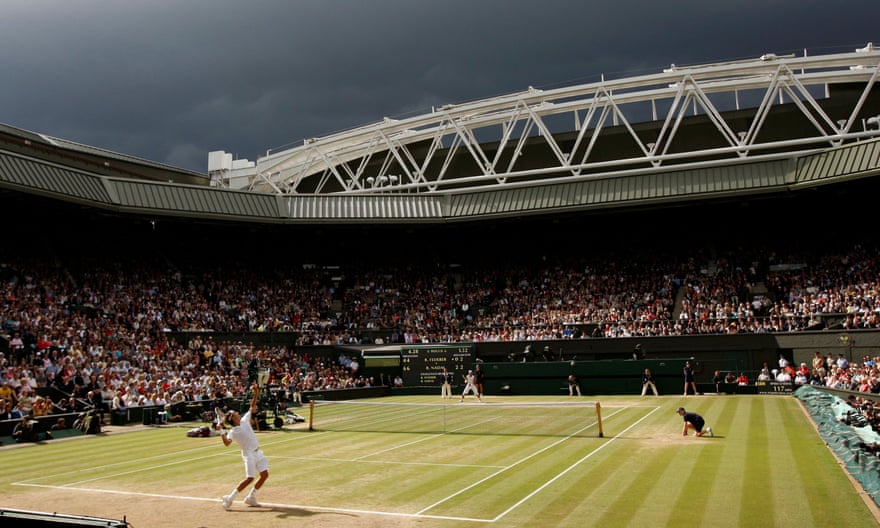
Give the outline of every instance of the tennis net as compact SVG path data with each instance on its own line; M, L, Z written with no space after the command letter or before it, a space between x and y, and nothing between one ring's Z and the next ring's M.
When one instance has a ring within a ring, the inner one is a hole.
M441 404L363 401L354 400L334 401L319 400L310 402L309 421L309 431L342 431L498 435L582 436L603 436L601 420L601 408L599 402L479 403L445 403Z

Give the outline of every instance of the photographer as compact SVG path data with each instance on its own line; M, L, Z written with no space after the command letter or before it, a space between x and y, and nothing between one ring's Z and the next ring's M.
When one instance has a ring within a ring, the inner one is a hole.
M28 416L24 416L14 428L12 434L13 439L18 443L28 443L37 442L43 439L47 440L52 438L51 434L47 431L42 433L39 432L39 423Z
M18 443L35 442L34 428L33 426L35 422L27 416L23 416L19 422L15 426L12 433L13 440Z

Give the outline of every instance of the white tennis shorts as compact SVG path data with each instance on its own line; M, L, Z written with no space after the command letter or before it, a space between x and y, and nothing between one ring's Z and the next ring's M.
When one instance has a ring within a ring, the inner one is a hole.
M257 449L257 450L242 456L245 467L245 474L247 478L256 478L260 472L269 470L269 465L268 460L261 449Z

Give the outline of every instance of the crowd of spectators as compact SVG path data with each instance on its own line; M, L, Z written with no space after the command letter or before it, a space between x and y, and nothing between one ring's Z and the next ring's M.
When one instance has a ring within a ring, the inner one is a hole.
M791 384L795 387L802 385L810 385L863 393L880 394L880 356L874 357L868 354L856 361L849 361L844 353L822 355L820 351L816 351L811 363L803 362L796 365L781 354L774 365L766 361L752 382L746 373L742 372L737 376L729 371L724 379L724 383L746 386L752 384L765 385L775 383ZM721 379L721 371L715 371L715 383Z
M853 428L861 439L856 446L872 456L880 457L880 403L860 396L851 395L846 398L841 409L837 409L838 420L844 424Z
M345 357L333 362L308 357L308 346L379 342L402 343L518 341L726 333L794 332L822 327L824 317L838 318L840 328L880 328L880 259L876 248L857 246L838 252L777 255L755 249L686 257L655 254L617 256L613 254L559 258L524 264L506 262L491 266L352 266L329 271L320 265L265 265L174 265L156 256L141 256L136 260L78 257L72 263L8 255L0 268L0 322L8 348L0 361L0 398L7 413L36 415L77 410L95 397L112 407L163 405L179 401L241 396L248 386L244 367L254 358L271 364L273 375L293 394L306 390L360 386L376 383L359 375L357 363ZM819 383L875 391L877 370L872 363L798 373L796 369L759 373L758 381L790 375L795 382ZM299 339L294 345L262 347L238 341L214 341L212 333L295 332ZM72 399L46 402L34 389L53 385ZM180 343L170 337L179 331L204 336ZM584 324L596 328L589 336L579 333Z
M378 381L359 375L357 363L344 354L336 361L310 357L283 347L259 347L238 342L216 341L210 336L193 338L185 347L172 343L161 353L119 349L84 354L80 343L58 344L11 355L0 354L0 421L93 410L121 411L132 407L163 406L169 411L176 403L209 401L241 397L246 394L251 375L247 366L258 365L270 375L265 384L282 390L285 399L293 403L301 403L301 392L308 391L374 386ZM36 396L37 387L53 387L66 396L52 402L51 396Z
M802 361L796 368L786 358L780 356L778 369L773 369L771 373L777 382L790 383L797 385L811 385L865 393L880 394L880 357L864 356L861 361L849 361L843 353L838 353L837 357L830 353L823 357L820 352L816 352L811 366Z

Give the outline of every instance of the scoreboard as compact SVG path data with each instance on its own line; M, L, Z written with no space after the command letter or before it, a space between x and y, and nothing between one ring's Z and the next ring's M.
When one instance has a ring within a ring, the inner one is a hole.
M454 376L454 383L460 384L469 369L471 369L475 359L473 345L403 345L401 349L401 356L402 378L405 386L412 387L435 387L441 385L437 378L442 372L444 367Z

